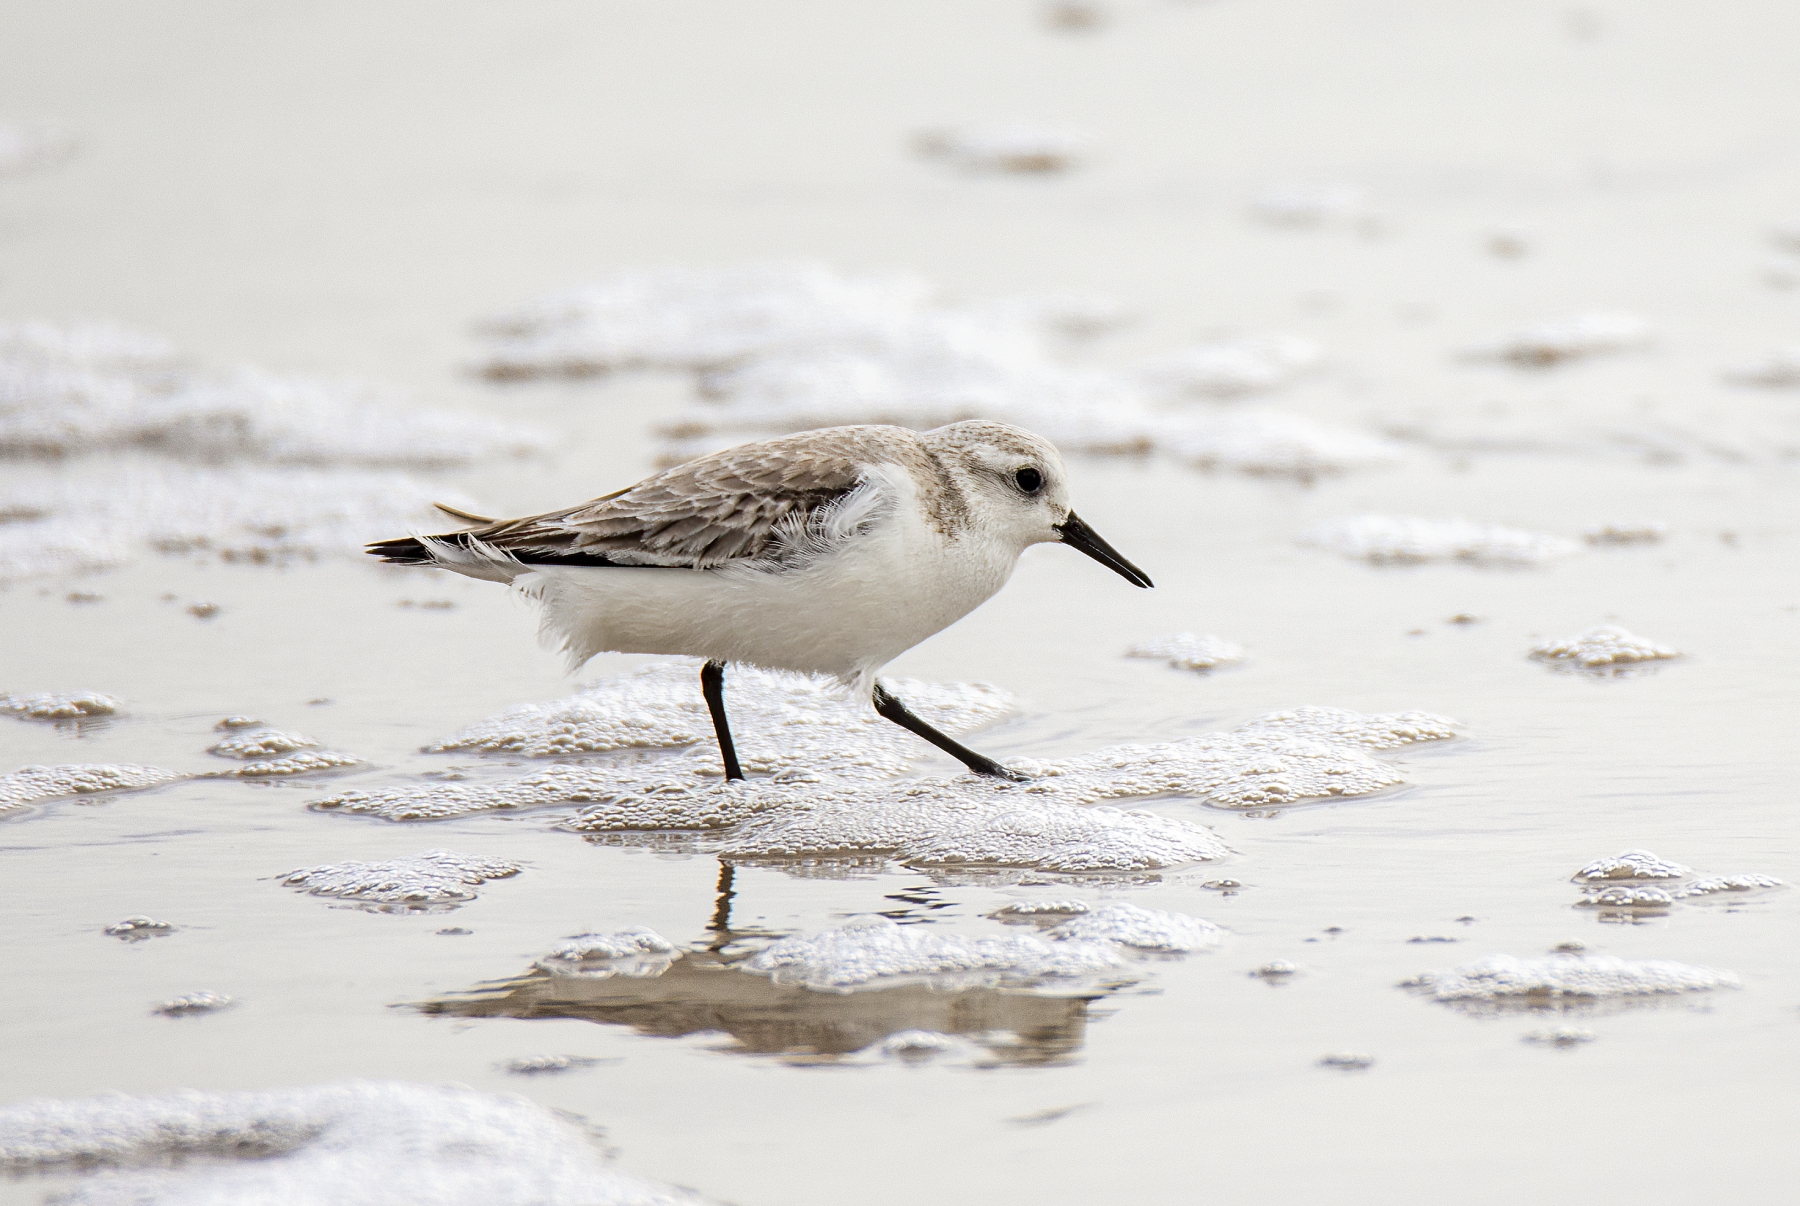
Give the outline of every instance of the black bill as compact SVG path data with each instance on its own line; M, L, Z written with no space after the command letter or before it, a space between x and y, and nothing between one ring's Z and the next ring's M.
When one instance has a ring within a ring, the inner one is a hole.
M1135 585L1144 588L1152 587L1153 583L1147 575L1123 557L1071 511L1066 521L1054 527L1064 543L1080 551L1117 572Z

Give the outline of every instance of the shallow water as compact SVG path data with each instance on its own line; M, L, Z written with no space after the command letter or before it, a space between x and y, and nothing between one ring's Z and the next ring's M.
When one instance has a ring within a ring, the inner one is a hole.
M817 259L847 273L915 271L956 304L1054 289L1114 296L1140 321L1076 357L1110 372L1240 336L1284 332L1322 347L1321 364L1267 397L1201 408L1271 408L1395 441L1398 461L1310 480L1193 470L1174 456L1072 460L1080 514L1158 581L1142 593L1064 549L1036 548L990 605L893 664L893 677L996 684L1014 712L968 740L998 758L1068 759L1113 745L1173 742L1307 705L1454 717L1462 737L1372 752L1408 782L1372 796L1243 812L1174 797L1122 803L1217 832L1225 859L1109 880L900 866L883 859L740 862L723 897L712 839L625 840L553 828L569 807L407 824L307 809L334 792L527 775L543 764L503 754L418 752L514 705L557 700L649 660L603 656L571 679L534 642L531 612L495 586L326 554L281 565L147 554L105 574L19 579L1 591L0 692L106 692L120 710L64 724L0 715L0 768L109 762L216 773L221 719L241 715L363 761L334 771L41 800L0 820L0 947L8 954L0 1100L397 1080L519 1094L601 1126L616 1169L738 1203L1257 1198L1343 1202L1510 1201L1620 1168L1668 1193L1767 1193L1786 1182L1800 973L1787 953L1800 896L1791 888L1705 894L1656 909L1580 907L1579 868L1636 847L1712 876L1800 877L1792 684L1800 655L1800 395L1721 376L1794 342L1800 295L1764 283L1765 229L1800 212L1793 13L1787 6L1453 10L1397 4L1119 4L1098 32L1052 30L1030 6L543 7L333 5L278 13L215 2L152 17L69 2L14 5L0 110L75 132L71 158L0 178L0 319L113 320L166 336L207 364L380 381L425 404L558 433L549 454L424 474L420 494L521 514L635 481L665 450L656 426L695 405L682 374L496 384L479 379L473 318L631 266ZM741 970L772 944L879 916L972 942L1039 936L992 913L1029 900L1127 903L1217 923L1224 940L1181 956L1128 951L1081 983L818 991ZM1500 954L1535 961L1569 940L1596 956L1735 972L1739 988L1471 1011L1399 986ZM1375 564L1303 542L1325 525L1369 515L1467 521L1576 543L1537 565ZM402 912L283 884L297 869L411 858L438 849L525 868ZM1084 132L1084 158L1052 174L958 173L909 149L921 129L1016 120ZM1462 355L1543 321L1619 309L1648 320L1652 344L1533 370ZM645 925L687 952L659 975L557 976L533 967L565 939ZM1530 652L1608 623L1683 654L1612 676L1531 660ZM1367 199L1300 227L1256 219L1256 196L1346 180ZM1126 650L1184 631L1241 645L1245 660L1196 674ZM0 1182L0 1200L26 1202L81 1181L67 1173ZM1664 522L1662 541L1588 544L1584 531ZM161 1017L157 1005L203 991L233 997L230 1008ZM140 914L175 927L132 941L102 931ZM527 1076L506 1066L546 1055L599 1059ZM80 466L0 460L0 478L63 472ZM1525 255L1490 254L1492 231L1518 227ZM916 774L957 769L919 745Z

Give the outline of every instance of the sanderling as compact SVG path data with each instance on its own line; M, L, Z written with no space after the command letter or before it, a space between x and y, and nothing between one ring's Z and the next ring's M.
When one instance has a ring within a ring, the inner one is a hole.
M870 700L878 713L953 755L978 774L1020 780L997 762L968 749L921 720L875 678L888 661L969 613L1005 585L1025 547L1059 541L1087 554L1142 588L1153 583L1072 512L1061 458L1050 442L1019 428L988 421L965 421L921 433L895 426L851 426L821 429L717 451L576 507L508 521L440 508L474 525L464 531L379 541L368 550L388 562L432 566L516 586L541 604L541 632L578 666L601 651L690 655L707 659L700 675L728 779L742 779L723 699L724 666L731 662L833 676Z

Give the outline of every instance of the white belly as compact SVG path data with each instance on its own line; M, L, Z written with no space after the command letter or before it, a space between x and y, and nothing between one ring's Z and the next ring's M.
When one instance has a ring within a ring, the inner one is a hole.
M774 570L729 566L708 570L542 566L520 575L514 583L541 603L543 638L566 651L575 665L602 651L685 655L835 676L867 688L881 665L972 611L1006 584L1018 555L969 536L951 542L906 514L848 541L830 555L801 570Z

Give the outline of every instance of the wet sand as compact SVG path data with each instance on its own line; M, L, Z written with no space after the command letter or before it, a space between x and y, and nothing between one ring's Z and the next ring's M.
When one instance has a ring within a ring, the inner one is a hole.
M0 113L53 118L80 140L66 164L0 179L0 318L116 321L163 334L210 362L380 381L432 405L534 424L558 434L545 458L486 462L432 478L498 511L521 514L614 489L647 473L690 386L674 374L496 385L474 376L476 315L633 265L812 258L849 272L913 269L954 299L1069 288L1115 296L1141 319L1093 353L1121 366L1215 332L1285 331L1320 343L1327 364L1270 404L1402 440L1400 463L1303 484L1130 458L1073 458L1079 512L1158 582L1142 594L1064 549L1034 549L999 598L894 664L890 674L1000 684L1018 711L970 741L993 756L1050 758L1213 731L1302 704L1454 716L1464 738L1383 753L1411 782L1382 795L1243 814L1167 798L1147 807L1214 827L1236 854L1148 882L1037 886L890 866L836 879L758 862L735 868L729 927L744 934L811 933L878 912L975 935L1009 899L1121 900L1212 920L1231 931L1219 949L1143 963L1134 987L953 1005L919 988L820 994L688 963L676 979L601 980L625 1005L548 1005L511 981L565 936L638 924L702 949L719 941L716 857L587 841L529 813L401 825L306 810L320 795L480 761L418 749L516 703L554 699L647 660L604 656L571 679L535 644L531 611L495 586L336 558L279 568L153 557L110 573L9 584L0 690L111 692L126 714L79 730L0 717L0 766L115 761L204 770L219 718L244 713L368 760L353 773L272 784L196 780L141 794L54 801L0 823L0 946L9 954L0 1100L394 1079L523 1094L602 1126L619 1168L739 1203L1258 1196L1270 1200L1505 1202L1622 1175L1671 1193L1769 1193L1793 1175L1781 1127L1796 1099L1792 888L1606 920L1568 879L1587 860L1640 846L1708 873L1799 877L1792 682L1800 647L1799 394L1725 384L1720 370L1800 340L1800 293L1763 283L1767 226L1800 213L1793 14L1781 6L1475 10L1221 2L1124 5L1094 34L1047 30L1031 6L767 7L335 6L271 13L212 3L152 16L71 3L14 6ZM1744 986L1637 1008L1477 1016L1406 993L1399 981L1499 952L1530 958L1573 938L1593 952L1734 970ZM1538 568L1376 567L1297 542L1315 524L1364 513L1468 518L1562 536L1633 517L1668 523L1663 543L1589 549ZM292 868L440 849L519 860L527 868L448 912L370 913L279 885ZM958 174L907 149L918 128L1015 117L1088 132L1090 160L1046 178ZM1456 350L1537 321L1598 308L1642 313L1658 334L1649 347L1539 371L1457 359ZM1526 651L1608 621L1688 654L1652 672L1605 679L1551 670ZM1268 187L1344 180L1367 188L1376 224L1277 229L1245 213ZM1004 1058L836 1060L867 1034L958 1029L1023 1036ZM1246 663L1203 676L1121 656L1130 644L1180 631L1213 632L1248 649ZM205 989L239 999L216 1017L153 1017L154 1003ZM526 1078L498 1065L542 1052L597 1057L601 1064ZM127 944L99 931L134 913L171 921L178 932ZM1595 1041L1549 1051L1521 1039L1559 1021L1593 1029ZM1594 433L1652 421L1685 434L1654 449ZM1495 257L1483 240L1508 224L1530 231L1522 258ZM0 1182L0 1201L38 1201L60 1177ZM1316 1066L1341 1050L1375 1058L1363 1072ZM1301 969L1273 984L1250 973L1279 958Z

